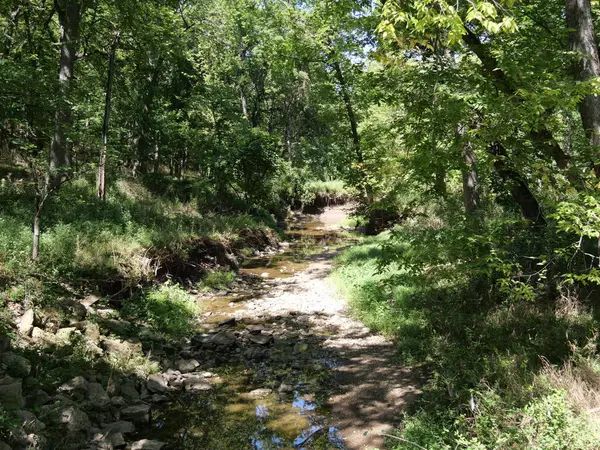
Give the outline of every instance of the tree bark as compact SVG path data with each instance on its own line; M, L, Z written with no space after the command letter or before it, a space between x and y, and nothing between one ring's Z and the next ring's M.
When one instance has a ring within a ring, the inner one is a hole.
M154 154L154 173L157 174L159 173L160 165L160 155L158 139L156 143L155 141Z
M471 142L466 142L463 149L463 155L466 168L464 169L462 174L463 182L463 193L465 209L467 216L474 217L480 208L480 201L479 186L476 165L476 160Z
M447 194L446 172L444 167L437 167L435 171L434 186L434 190L437 195L443 198L445 198Z
M244 118L248 119L249 117L246 96L243 87L240 87L241 103L242 113L244 117Z
M600 76L600 64L592 14L591 0L566 0L566 20L569 31L569 50L579 54L578 60L573 66L573 76L577 81L584 82ZM600 95L586 95L579 104L579 110L584 130L595 153L600 149ZM594 165L597 175L600 175L600 161L595 160Z
M499 143L494 143L489 148L489 152L496 157L494 164L494 169L498 174L509 186L512 197L521 209L522 214L525 219L529 221L537 228L542 228L546 226L546 221L543 215L540 205L526 183L519 174L509 167L506 160L508 156L503 146Z
M33 225L33 235L32 256L32 260L36 261L39 257L40 239L40 217L42 209L43 203L38 193L35 199L35 207Z
M472 143L469 139L463 142L462 151L462 155L464 163L464 168L462 169L463 191L463 196L465 211L468 218L477 218L480 207L480 190L477 169L477 162ZM464 126L459 126L458 132L460 136L465 137L466 131Z
M79 2L75 0L69 0L65 1L55 0L55 7L58 13L61 32L60 42L61 46L61 52L59 64L59 93L55 116L55 128L50 150L48 184L53 187L58 186L63 178L65 170L70 164L67 146L67 131L72 124L72 117L69 99L74 77L74 65L77 58L76 54L82 8Z
M337 60L332 63L338 82L340 85L340 90L346 109L351 131L353 144L355 151L357 161L360 166L361 175L364 186L366 197L369 204L373 203L373 197L372 188L366 179L367 177L363 167L364 162L364 158L361 147L360 137L358 131L357 122L352 101L348 89L345 77L340 64Z
M107 152L108 142L109 122L110 118L112 94L112 90L116 61L116 52L119 40L119 34L117 34L112 44L109 62L107 83L105 101L105 109L103 122L102 139L102 146L100 151L98 171L97 192L98 196L101 200L105 200L105 196L106 192L105 185L106 156Z
M142 108L139 126L139 134L137 140L137 164L134 170L134 177L137 172L145 175L148 171L148 164L150 153L154 150L151 146L152 142L151 135L153 108L152 110L156 90L159 82L160 72L162 65L162 59L158 59L153 68L147 85L145 86L146 90L143 94L142 104Z

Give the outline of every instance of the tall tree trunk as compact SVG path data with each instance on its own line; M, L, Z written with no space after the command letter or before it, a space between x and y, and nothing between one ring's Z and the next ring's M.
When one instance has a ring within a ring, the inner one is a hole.
M23 5L19 5L14 8L9 15L8 19L9 25L8 29L5 33L6 44L4 47L4 57L7 58L10 54L15 43L15 36L17 29Z
M573 74L576 80L583 82L600 76L600 64L592 14L591 0L566 0L566 20L569 31L569 50L579 53L579 58L573 69ZM579 104L579 109L583 126L591 145L596 153L600 148L600 96L594 95L586 95ZM596 172L600 177L600 158L595 158L594 165Z
M246 96L243 87L240 87L241 105L243 117L247 119L249 118Z
M33 235L32 256L32 260L36 261L39 257L40 241L40 218L42 210L43 204L42 193L37 193L35 199L35 205L33 225Z
M340 90L346 109L351 130L352 138L358 164L360 165L360 170L363 184L368 204L373 203L373 197L372 188L366 179L367 175L363 169L364 160L357 126L357 122L351 98L349 93L347 84L340 63L334 60L333 65L340 88Z
M480 196L476 161L476 157L474 152L472 143L468 141L464 143L462 156L463 155L465 167L462 172L464 205L467 216L472 218L477 216L477 213L480 207Z
M159 173L160 163L160 156L158 140L155 142L154 153L154 173L157 174Z
M464 166L462 170L463 192L463 196L465 211L468 218L477 218L480 205L480 188L478 180L477 166L477 162L472 143L467 137L467 127L463 125L459 125L458 130L458 135L462 141L462 155Z
M507 161L508 156L503 146L499 143L494 143L489 148L489 152L496 157L494 164L494 169L509 187L512 197L519 206L524 218L532 223L536 228L543 228L546 224L541 208L536 198L520 175L508 166Z
M443 167L438 167L435 172L434 187L435 192L441 197L446 197L447 193L446 173Z
M76 53L81 17L81 6L78 0L55 0L55 7L58 13L61 32L60 42L61 46L61 52L59 64L59 93L55 116L55 128L50 150L48 184L53 187L58 186L62 180L64 175L62 171L69 166L70 161L68 153L66 132L72 124L72 117L69 99L72 88L72 84L74 77L74 65L77 58Z
M143 95L143 100L139 129L139 136L137 142L137 170L142 174L146 174L148 170L148 160L152 150L151 146L152 142L151 135L153 109L152 108L155 94L159 81L162 59L158 59L146 87L146 91Z
M290 114L287 114L286 120L285 133L285 139L286 149L288 160L289 161L291 162L293 158L292 137L293 133L292 126L292 122Z
M111 109L112 90L116 61L116 52L119 40L119 34L117 34L113 42L110 55L108 71L108 76L105 100L105 109L103 122L102 139L102 146L100 151L98 171L97 190L98 197L102 200L105 200L106 189L105 188L105 180L106 158L108 143L109 122Z

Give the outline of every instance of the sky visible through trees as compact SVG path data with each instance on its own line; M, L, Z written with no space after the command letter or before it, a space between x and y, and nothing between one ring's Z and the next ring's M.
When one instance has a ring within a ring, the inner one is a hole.
M352 199L357 227L372 235L350 252L368 251L372 272L361 272L350 255L341 256L339 277L360 275L351 294L356 315L397 340L407 364L427 363L432 380L423 400L409 414L401 436L425 448L597 448L589 438L597 435L597 417L563 395L575 384L587 393L598 392L597 309L600 273L600 61L598 53L599 3L589 0L149 0L0 0L0 291L6 304L22 286L38 285L44 303L52 303L58 295L49 285L54 282L82 295L82 279L116 278L129 287L152 281L150 272L136 262L153 248L162 257L171 250L184 259L191 238L235 233L247 226L281 228L291 211ZM410 335L409 324L421 333L423 344L412 350L399 334ZM544 408L556 408L562 419L544 418ZM590 427L587 438L573 435L578 426ZM441 406L437 412L427 405L430 397ZM458 368L462 354L471 362ZM439 312L453 310L446 321ZM468 409L472 398L482 405Z

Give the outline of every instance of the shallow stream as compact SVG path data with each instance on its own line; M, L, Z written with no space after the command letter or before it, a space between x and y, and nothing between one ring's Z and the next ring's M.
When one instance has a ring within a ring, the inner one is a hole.
M332 423L326 403L335 388L335 379L332 369L336 367L336 362L321 344L327 337L326 330L312 330L308 317L298 314L277 315L247 314L235 321L231 319L234 314L244 311L246 303L259 298L278 286L279 280L292 277L309 266L313 257L331 252L331 248L343 244L348 238L335 231L329 231L317 220L303 217L292 223L286 235L289 245L283 252L250 257L241 271L243 281L223 295L202 299L203 317L199 330L209 337L220 332L237 337L235 343L228 347L216 346L201 352L202 362L197 354L190 354L201 362L202 368L216 374L210 379L213 389L205 393L175 394L170 404L154 409L151 428L143 431L143 437L168 442L171 449L208 449L213 450L262 449L344 449L341 436ZM257 341L252 333L256 328L268 343Z

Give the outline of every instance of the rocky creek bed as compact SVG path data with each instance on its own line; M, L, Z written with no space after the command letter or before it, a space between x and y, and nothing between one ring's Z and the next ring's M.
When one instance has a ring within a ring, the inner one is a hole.
M299 215L289 231L290 244L267 246L242 266L240 279L226 291L195 295L202 309L189 338L168 340L148 327L121 320L118 311L94 297L81 300L63 299L55 312L30 309L18 313L14 338L4 336L0 342L0 397L4 434L0 449L276 449L291 448L344 449L383 448L382 430L398 425L401 411L418 393L420 375L395 364L393 344L346 316L346 305L327 278L338 249L352 240L339 234L338 221L345 216L339 207L328 210L317 223Z

